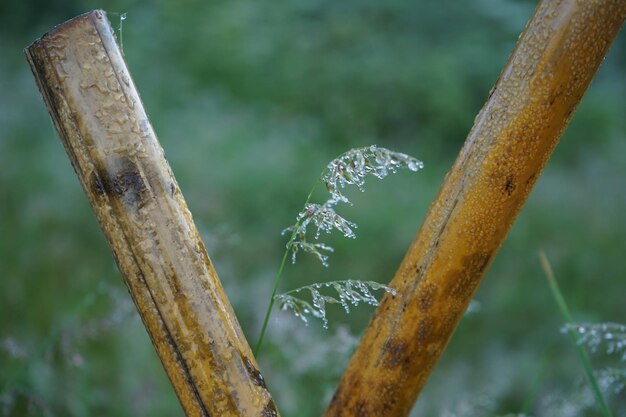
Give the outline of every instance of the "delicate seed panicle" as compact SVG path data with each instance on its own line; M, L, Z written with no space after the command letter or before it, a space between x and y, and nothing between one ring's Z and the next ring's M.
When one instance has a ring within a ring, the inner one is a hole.
M323 266L328 267L328 256L321 251L333 252L335 250L333 248L325 244L321 243L311 243L304 240L293 240L287 243L287 248L292 250L292 263L296 263L296 257L298 252L301 251L315 255L322 264Z
M406 154L392 151L372 145L367 147L352 149L329 163L327 171L322 178L326 185L334 200L347 202L347 198L339 191L349 185L354 185L362 191L364 190L365 177L369 174L381 179L390 173L394 173L402 168L406 168L412 171L417 171L423 168L423 163L417 159Z
M618 356L621 362L626 362L626 325L617 323L607 322L603 323L566 324L560 329L564 334L572 331L577 334L577 344L587 346L592 352L596 352L602 349L607 355ZM621 392L626 384L626 368L622 367L610 367L608 368L594 372L603 390L611 390L617 394Z
M336 230L348 238L356 238L354 231L357 225L338 214L334 208L340 203L352 204L341 192L347 185L353 185L364 192L365 179L369 174L380 179L403 168L416 172L424 167L422 162L408 155L372 145L368 147L352 149L329 163L321 177L331 197L323 204L311 203L307 200L303 209L297 216L295 224L283 230L282 234L291 234L285 249L291 252L292 263L296 262L297 255L300 251L313 254L324 266L328 266L328 253L333 252L333 248L323 243L312 243L306 240L309 224L315 227L315 239L319 239L322 232L329 234ZM397 291L382 284L371 281L344 280L313 284L273 296L273 300L279 301L281 308L292 310L295 315L308 324L308 317L312 316L322 320L324 328L328 327L326 312L326 304L339 304L350 314L350 307L364 303L377 306L378 302L372 291L381 290L395 296ZM308 290L310 302L295 295ZM332 288L337 295L325 295L322 290ZM265 329L271 308L271 303L262 328ZM280 271L275 286L276 290L280 277ZM259 339L262 340L264 329Z
M382 284L371 281L343 280L342 281L332 281L324 283L317 283L295 289L276 296L276 300L280 302L281 309L288 309L292 310L294 314L308 324L308 316L312 316L322 320L324 328L328 328L328 321L326 315L326 304L341 304L347 313L350 313L350 305L355 306L362 302L375 306L379 304L378 299L371 292L379 289L395 296L398 293L393 289ZM322 294L321 288L331 288L337 293L337 297L330 295ZM311 298L311 303L295 295L309 291Z
M423 163L417 159L405 154L372 145L367 147L353 149L343 154L328 164L326 172L321 176L331 196L324 204L308 203L298 215L295 224L283 230L283 234L291 232L291 238L286 247L292 251L292 263L296 261L297 254L300 250L314 254L323 265L328 266L328 256L321 251L332 252L332 247L321 244L312 244L306 241L308 226L312 224L316 227L315 239L319 239L322 232L329 234L334 230L341 232L344 237L356 238L354 231L358 226L335 212L335 206L340 203L350 203L340 190L349 185L354 185L362 191L364 190L365 178L369 173L378 178L382 178L403 168L413 171L417 171L423 167Z

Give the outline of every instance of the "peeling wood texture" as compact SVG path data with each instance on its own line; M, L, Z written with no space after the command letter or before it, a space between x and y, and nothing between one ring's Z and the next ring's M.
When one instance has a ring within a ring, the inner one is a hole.
M626 0L547 0L540 3L518 42L493 90L490 94L426 218L390 285L398 290L399 296L386 296L371 321L354 355L326 412L325 417L398 417L407 415L457 325L479 284L541 172L625 18Z
M58 26L28 47L25 51L41 92L70 159L114 255L139 312L187 416L247 416L272 417L278 414L253 356L194 224L183 197L147 117L114 38L112 30L104 12L96 10Z

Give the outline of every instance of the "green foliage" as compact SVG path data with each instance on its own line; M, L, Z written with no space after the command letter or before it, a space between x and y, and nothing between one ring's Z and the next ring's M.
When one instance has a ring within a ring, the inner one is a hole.
M139 319L126 320L76 347L84 362L77 368L59 354L35 355L56 327L79 326L117 310L108 296L95 290L102 281L126 298L122 281L50 121L21 51L29 42L62 21L96 6L128 14L123 28L125 56L149 114L248 338L256 339L285 238L277 233L301 207L301 196L330 155L372 143L422 157L429 165L417 181L407 174L368 184L368 194L347 194L354 205L341 213L361 226L357 241L328 238L340 255L334 260L333 275L388 283L398 265L533 8L535 1L343 0L257 2L249 0L116 2L25 0L0 2L0 243L0 342L0 390L17 374L12 386L27 389L55 415L173 416L182 412ZM518 412L541 417L545 404L575 397L587 402L584 392L570 387L580 367L569 343L554 330L562 325L533 254L543 246L565 280L562 285L570 306L584 322L624 321L623 260L626 249L626 187L626 33L620 35L477 294L482 309L465 317L414 410L416 416L441 416L447 410L458 414L478 398L488 398L490 415ZM370 312L353 311L349 327L341 327L329 308L329 333L282 314L273 316L260 366L283 416L318 416L332 393L355 339L367 322ZM287 265L291 288L303 286L324 269L316 260L302 258L296 270ZM624 415L626 400L623 395L609 398L616 415ZM38 408L30 414L23 396L15 416L42 415ZM96 297L88 310L76 309L94 293Z

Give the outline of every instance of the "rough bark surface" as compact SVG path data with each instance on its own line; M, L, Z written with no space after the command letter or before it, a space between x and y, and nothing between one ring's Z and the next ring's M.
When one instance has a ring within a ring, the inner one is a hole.
M407 415L457 325L479 284L541 172L625 18L626 0L545 0L540 3L517 44L471 131L415 239L390 284L400 294L395 297L387 295L373 317L354 355L326 412L325 417L398 417Z
M212 416L279 416L253 356L194 224L183 197L147 117L114 38L112 30L104 12L96 10L62 24L33 43L25 51L40 89L68 155L110 246L139 312L183 407L189 417Z

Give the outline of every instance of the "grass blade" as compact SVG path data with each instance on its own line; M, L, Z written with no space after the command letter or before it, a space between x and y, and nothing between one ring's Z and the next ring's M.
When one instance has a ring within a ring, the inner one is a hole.
M579 343L579 339L577 333L572 328L568 328L568 334L574 343L578 355L581 362L595 398L597 404L601 410L604 417L614 417L601 391L597 380L593 372L589 357L583 346ZM574 324L568 307L558 285L551 266L544 251L540 251L539 254L541 265L547 278L554 298L566 323L573 325Z

